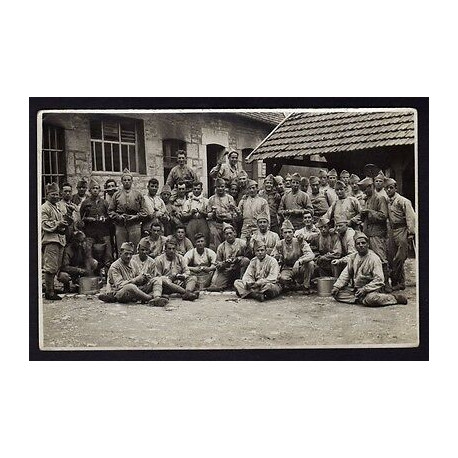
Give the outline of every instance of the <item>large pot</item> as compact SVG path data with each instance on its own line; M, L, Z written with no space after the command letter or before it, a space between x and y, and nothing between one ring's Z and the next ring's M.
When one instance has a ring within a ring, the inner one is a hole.
M335 277L319 277L321 278L317 278L317 288L318 296L323 297L328 297L332 295L331 292L336 279Z
M90 295L98 293L100 290L100 283L101 279L99 277L91 276L89 277L81 277L79 280L79 293L82 294Z

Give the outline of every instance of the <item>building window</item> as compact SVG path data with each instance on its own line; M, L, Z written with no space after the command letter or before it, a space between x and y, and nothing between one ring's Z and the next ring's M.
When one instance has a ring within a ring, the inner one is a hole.
M182 150L186 151L186 142L181 140L175 139L164 139L163 142L163 160L164 178L164 182L166 181L169 174L172 168L177 165L177 156L176 154L178 150Z
M56 183L61 187L66 180L65 156L64 149L64 132L62 128L49 125L43 125L42 152L42 179L43 193L44 195L45 185L53 182Z
M146 166L143 133L143 125L142 121L127 119L93 119L90 124L91 138L92 170L95 172L121 172L126 168L133 172L144 174L146 173Z

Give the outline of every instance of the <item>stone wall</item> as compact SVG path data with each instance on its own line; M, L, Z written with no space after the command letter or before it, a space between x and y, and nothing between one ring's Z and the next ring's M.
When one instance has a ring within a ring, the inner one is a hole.
M164 182L163 154L162 143L163 139L175 139L185 141L188 158L188 165L194 169L199 177L203 182L205 191L207 190L207 177L209 171L207 165L207 145L214 144L237 150L239 154L240 165L242 161L242 150L249 148L254 149L270 132L275 126L227 113L153 113L146 114L126 113L125 117L143 119L146 163L146 175L135 174L134 186L140 189L145 189L148 180L153 176L159 180L161 187ZM67 176L69 182L74 186L79 178L93 176L102 184L109 178L113 178L119 183L121 173L105 172L92 172L91 146L90 139L90 124L91 114L58 113L45 115L45 121L53 125L63 127L65 134L65 141ZM262 181L264 169L261 162L254 164L254 178Z

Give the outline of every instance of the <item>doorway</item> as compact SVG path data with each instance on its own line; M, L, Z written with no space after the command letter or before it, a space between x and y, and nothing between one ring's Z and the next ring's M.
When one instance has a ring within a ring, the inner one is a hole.
M207 168L206 173L207 171L207 181L208 197L214 194L214 190L215 188L214 183L214 179L209 176L210 171L219 163L223 163L225 159L224 157L225 147L221 145L217 144L208 144L206 147Z

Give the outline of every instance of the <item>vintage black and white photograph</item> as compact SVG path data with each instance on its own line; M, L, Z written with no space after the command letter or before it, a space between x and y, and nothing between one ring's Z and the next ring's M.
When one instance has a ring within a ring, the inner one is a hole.
M418 111L408 106L400 108L303 108L265 109L43 110L37 116L37 180L39 287L39 345L41 350L385 348L410 348L419 346L418 241Z

